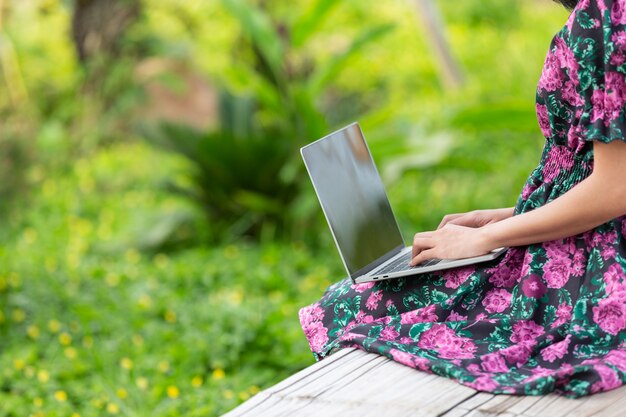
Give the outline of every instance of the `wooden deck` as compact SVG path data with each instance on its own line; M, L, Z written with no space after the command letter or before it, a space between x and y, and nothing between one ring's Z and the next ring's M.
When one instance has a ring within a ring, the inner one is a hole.
M293 416L394 417L398 416L487 417L585 417L589 416L626 417L626 387L577 399L569 399L555 395L535 396L496 395L478 392L448 379L416 370L395 362L383 356L369 353L353 348L345 348L259 393L224 416L230 417L245 416L264 417Z

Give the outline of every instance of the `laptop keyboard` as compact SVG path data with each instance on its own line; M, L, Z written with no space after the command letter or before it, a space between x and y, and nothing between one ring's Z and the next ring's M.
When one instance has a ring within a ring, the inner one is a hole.
M383 273L390 273L413 269L426 266L434 265L442 261L439 259L433 259L427 260L421 263L414 266L409 266L408 263L412 257L412 252L409 251L392 262L384 267L384 268L376 272L376 276Z

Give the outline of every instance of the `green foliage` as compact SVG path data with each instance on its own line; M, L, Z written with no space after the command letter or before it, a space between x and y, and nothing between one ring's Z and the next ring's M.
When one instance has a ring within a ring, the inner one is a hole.
M27 130L22 123L12 123L8 120L0 133L0 214L6 218L8 211L15 208L15 204L21 202L16 200L25 197L25 191L28 185L27 172L33 161L34 157L32 149L32 142L28 137L26 133Z
M218 129L202 132L180 125L168 123L143 127L143 134L151 141L187 158L193 167L192 185L184 187L173 185L177 191L192 198L206 211L215 241L228 241L242 236L265 237L288 236L301 239L319 210L311 211L310 194L303 193L302 187L310 188L297 152L301 146L326 134L329 129L323 114L316 104L317 99L355 55L370 43L380 38L391 30L391 25L379 25L364 31L344 49L319 67L306 51L307 41L315 37L316 19L322 19L332 8L326 1L319 1L293 25L293 30L282 23L273 23L269 10L238 0L223 0L223 4L240 26L243 38L241 43L247 53L239 52L234 61L241 83L247 86L247 91L239 94L232 91L226 83L222 86L219 104L220 116Z
M476 28L482 25L494 26L503 29L509 29L519 22L520 12L520 0L467 0L462 2L454 3L443 1L439 1L441 7L445 9L452 22L458 21Z
M47 179L32 197L39 208L28 213L20 224L4 230L0 254L0 347L1 383L0 402L18 416L38 412L97 416L109 413L162 416L183 415L217 416L267 386L267 381L285 377L311 362L307 344L297 324L297 310L310 301L309 293L322 291L330 282L330 276L340 276L340 266L312 253L301 244L256 246L238 244L212 248L203 246L168 254L161 252L141 252L134 248L118 248L117 252L104 251L140 219L183 210L187 204L164 191L154 193L155 186L179 166L177 159L144 146L118 145L79 162L73 170ZM157 178L149 169L156 164L163 169ZM112 180L107 175L112 171L125 173Z

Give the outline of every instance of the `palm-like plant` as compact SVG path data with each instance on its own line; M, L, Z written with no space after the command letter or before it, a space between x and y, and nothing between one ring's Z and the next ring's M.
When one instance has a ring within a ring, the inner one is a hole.
M353 55L367 44L388 32L392 26L384 25L372 28L362 33L344 50L322 65L317 65L307 51L306 45L314 36L319 24L339 2L321 0L291 23L272 23L267 10L243 0L222 0L223 5L241 26L241 36L237 50L245 52L233 57L240 84L245 85L247 92L235 95L225 84L221 86L219 127L215 130L200 132L184 126L168 123L146 130L146 136L154 142L163 145L187 158L194 166L193 185L185 190L186 194L202 205L218 238L246 235L257 237L269 231L271 235L293 233L297 235L312 214L304 210L302 186L311 187L304 180L304 172L298 150L302 145L327 133L328 127L325 117L316 105L316 101Z

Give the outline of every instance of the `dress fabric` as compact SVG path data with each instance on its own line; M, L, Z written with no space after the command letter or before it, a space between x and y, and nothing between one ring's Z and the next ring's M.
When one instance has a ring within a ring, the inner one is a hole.
M410 367L447 377L482 392L539 395L552 392L569 397L578 397L619 387L626 381L626 216L621 216L586 232L567 238L511 248L498 259L479 264L402 278L355 285L348 277L329 286L319 301L299 309L299 320L316 360L320 360L338 349L352 347L379 354ZM531 211L559 197L590 175L593 169L593 142L625 141L626 63L626 0L580 0L563 27L551 41L537 89L536 111L540 128L546 139L538 167L531 172L516 202L514 216Z

